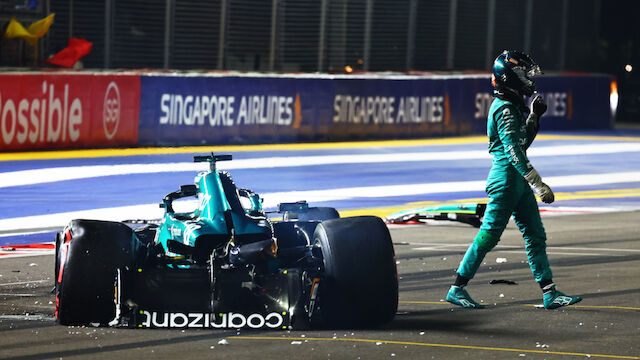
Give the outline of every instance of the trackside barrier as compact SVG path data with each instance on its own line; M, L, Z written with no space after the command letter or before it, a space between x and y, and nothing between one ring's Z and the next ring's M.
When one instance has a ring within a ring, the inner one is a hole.
M453 136L485 133L487 112L492 99L488 75L442 75L420 76L357 75L253 75L122 73L85 73L58 72L50 73L0 74L0 151L15 151L36 149L132 146L185 145L363 139L379 138ZM535 81L549 106L541 125L542 130L577 130L608 129L613 127L609 102L611 79L608 75L585 75L543 76Z
M55 148L75 148L129 146L135 146L137 142L140 83L140 75L134 74L56 73L55 74L39 73L21 73L0 75L0 151L11 150L25 150Z
M175 145L241 142L282 142L323 139L334 140L461 135L486 133L486 114L492 100L489 75L415 77L409 76L366 77L362 76L206 76L142 75L141 89L139 145ZM611 78L604 75L543 76L537 80L538 87L550 106L542 121L542 130L568 130L607 129L612 127L609 98Z

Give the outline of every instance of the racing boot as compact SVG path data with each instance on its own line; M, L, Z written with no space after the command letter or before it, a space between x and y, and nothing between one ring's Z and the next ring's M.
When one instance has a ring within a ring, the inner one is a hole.
M555 309L564 306L572 305L581 301L583 298L576 296L574 297L568 296L561 292L557 290L554 284L551 284L545 287L543 297L543 304L545 309Z
M464 288L464 286L460 286L452 285L446 296L446 300L451 303L466 308L485 308L486 306L478 303L473 300L468 293Z

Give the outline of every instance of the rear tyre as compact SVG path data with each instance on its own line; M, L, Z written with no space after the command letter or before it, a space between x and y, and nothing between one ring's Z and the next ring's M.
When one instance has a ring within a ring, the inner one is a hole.
M314 234L314 245L321 248L326 277L320 284L319 295L320 315L328 327L348 327L359 328L380 326L392 320L397 310L398 300L398 282L394 251L389 231L381 219L373 216L363 216L329 220L319 223Z
M55 316L59 323L65 325L84 325L92 323L98 323L104 326L114 319L116 313L115 298L117 269L125 270L133 267L137 256L139 256L141 245L129 227L121 223L90 220L72 220L67 228L56 239L56 284L55 288L56 296Z

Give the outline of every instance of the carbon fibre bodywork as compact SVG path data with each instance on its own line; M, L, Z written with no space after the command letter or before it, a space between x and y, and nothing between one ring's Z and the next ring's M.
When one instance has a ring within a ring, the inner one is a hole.
M238 189L228 173L216 169L216 162L231 160L231 155L212 155L194 157L195 162L210 162L209 170L197 174L193 185L185 185L164 197L160 206L166 210L160 222L147 222L143 225L91 220L73 220L56 239L56 318L62 325L97 323L104 325L136 327L215 328L255 328L276 329L325 325L346 326L376 326L392 319L397 308L397 278L393 248L388 230L380 218L374 217L341 218L334 208L311 207L304 201L280 204L277 212L265 213L258 195L247 189ZM195 211L181 212L174 211L174 200L197 197ZM381 288L387 293L376 301L365 300L373 288ZM355 269L350 265L356 250L362 263ZM379 274L377 279L369 274Z

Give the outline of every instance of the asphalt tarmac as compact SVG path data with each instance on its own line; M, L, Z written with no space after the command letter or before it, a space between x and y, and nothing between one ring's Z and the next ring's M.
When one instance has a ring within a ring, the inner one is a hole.
M533 279L527 264L522 240L514 224L510 223L499 245L490 253L468 289L475 299L489 305L488 309L478 310L457 308L443 300L459 261L476 232L473 227L456 223L397 227L390 228L397 256L400 281L400 301L398 313L394 320L382 328L373 330L351 329L313 331L187 330L139 330L115 328L71 327L57 325L53 318L53 255L0 259L0 359L203 359L545 359L607 358L612 359L640 359L640 212L614 213L543 217L548 236L548 251L556 283L561 291L585 298L580 304L556 310L544 310L534 305L541 304L541 291ZM488 284L492 280L507 280L518 284Z

